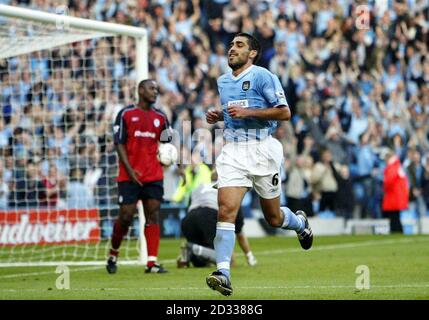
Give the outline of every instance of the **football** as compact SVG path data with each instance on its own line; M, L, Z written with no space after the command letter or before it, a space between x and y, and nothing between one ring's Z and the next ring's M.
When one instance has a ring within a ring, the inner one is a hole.
M178 152L176 148L173 144L169 143L161 143L158 148L158 152L157 155L158 159L163 166L169 166L177 162L178 158Z

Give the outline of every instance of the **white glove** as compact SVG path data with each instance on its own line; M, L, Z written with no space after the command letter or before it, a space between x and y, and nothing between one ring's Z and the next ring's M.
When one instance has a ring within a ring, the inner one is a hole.
M257 264L257 260L256 259L251 251L250 251L246 254L247 262L250 266L255 266Z

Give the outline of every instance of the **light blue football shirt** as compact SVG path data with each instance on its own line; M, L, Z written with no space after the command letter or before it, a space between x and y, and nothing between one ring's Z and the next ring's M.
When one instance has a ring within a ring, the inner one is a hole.
M227 111L227 106L238 106L246 108L253 108L262 109L275 107L284 105L288 105L283 89L278 77L263 67L252 65L236 77L230 72L219 77L217 82L221 102L223 109L224 121L225 125L224 138L228 141L235 141L260 140L272 134L277 126L277 121L271 120L262 120L254 118L236 119L231 118Z

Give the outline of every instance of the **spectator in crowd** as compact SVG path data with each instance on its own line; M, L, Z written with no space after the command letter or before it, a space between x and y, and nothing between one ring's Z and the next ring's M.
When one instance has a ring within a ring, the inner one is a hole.
M70 176L69 181L67 185L67 193L66 200L67 208L87 209L94 208L96 204L94 198L92 191L88 186L83 183L83 174L81 168L73 168L70 172Z
M6 181L5 182L4 165L2 158L0 161L0 210L2 210L7 209L8 205L9 189L9 187Z
M373 176L376 165L377 158L371 145L370 144L371 131L366 131L359 136L359 143L355 150L356 150L356 168L354 190L359 206L360 212L359 217L364 218L366 217L377 218L375 208L374 197L373 199L375 182Z
M85 144L86 148L85 149L86 163L84 177L84 183L89 187L94 195L96 191L97 183L102 176L103 172L103 168L100 168L100 164L101 156L99 151L99 147L96 141L92 138L86 138Z
M310 179L313 191L315 193L320 197L320 212L325 212L331 215L335 215L335 208L336 194L338 190L338 185L334 175L331 163L332 163L332 156L331 152L327 149L322 149L320 153L320 161L316 162L312 170Z
M353 192L353 181L350 174L350 171L347 165L340 165L338 169L333 165L331 161L330 165L338 186L338 190L336 194L335 201L335 212L337 216L342 217L348 219L352 218L353 211L355 206L355 198Z
M405 160L407 148L405 144L404 146L404 138L399 133L395 133L397 134L394 134L391 140L391 145L393 148L396 154L399 158L402 163Z
M349 129L347 133L348 138L351 142L355 144L359 144L359 138L368 128L368 119L362 110L362 109L357 98L353 96L352 100L351 105L352 110Z
M275 74L279 75L279 77L282 83L287 83L289 79L288 78L289 70L292 64L292 60L288 56L286 53L286 46L284 42L278 41L275 44L275 53L273 57L270 61L268 69Z
M5 126L5 121L3 117L4 116L0 116L0 149L3 155L5 151L5 149L8 149L9 143L9 139L11 134L10 130L11 128L7 126Z
M44 189L46 193L47 201L47 206L51 208L55 208L58 206L60 198L65 187L66 182L65 178L61 174L54 163L51 163L49 166L48 174L42 178L42 184L44 185Z
M24 157L17 160L17 167L15 168L14 177L11 183L11 191L9 197L9 207L16 208L29 208L46 207L47 203L47 200L45 187L40 178L40 169L37 163L31 160L27 161Z
M99 138L100 145L100 149L101 157L99 163L99 167L101 171L101 175L97 181L95 196L97 201L97 204L101 207L110 207L117 203L117 198L111 195L117 194L116 172L117 154L114 147L113 139L110 135L108 136L103 136Z
M423 176L422 189L423 199L425 200L425 204L427 209L426 215L429 215L429 155L427 155L423 162L424 164L424 172Z
M336 163L344 164L349 162L349 154L348 156L349 145L348 141L344 137L341 127L339 125L331 124L327 130L325 136L326 139L323 144L326 148L330 150L333 157L333 161Z
M199 19L201 14L199 0L192 0L192 15L188 16L188 5L187 1L178 1L175 5L172 17L171 15L170 25L177 33L185 37L185 39L189 41L192 37L193 33L193 28L196 24Z
M384 170L384 181L383 186L384 194L382 206L383 213L383 217L389 219L391 232L396 233L403 233L403 229L400 217L400 211L408 208L409 202L409 190L407 177L403 169L399 158L390 148L385 155L386 166Z
M423 197L423 187L425 170L421 160L421 156L419 151L414 148L409 150L410 156L410 163L406 166L406 170L407 176L409 183L409 203L410 209L416 213L418 217L423 217L426 213L426 205L425 201Z
M287 200L287 204L290 209L294 212L298 210L303 210L310 216L314 215L312 210L311 185L310 177L304 169L309 160L309 156L302 154L303 155L298 155L296 159L292 158L288 160L289 165L287 169L287 177L285 189Z
M354 189L360 189L364 183L358 177L370 175L375 187L363 197L356 193L356 204L369 204L361 216L378 218L377 207L380 196L377 188L382 179L377 160L365 164L365 160L384 147L392 148L406 167L408 150L418 148L422 159L427 159L429 150L429 56L428 52L429 6L428 1L390 2L368 2L371 18L367 29L356 28L359 2L318 0L259 1L193 0L137 1L127 2L99 1L69 1L69 15L74 16L145 27L149 35L149 73L160 85L159 102L174 128L181 132L180 143L193 151L192 135L196 128L206 128L212 131L222 127L204 124L197 118L211 107L219 107L216 80L228 67L222 58L232 35L237 31L255 33L264 48L261 63L280 77L293 117L283 142L285 154L309 164L317 159L317 149L324 147L331 151L334 162L348 166ZM5 182L11 182L9 200L17 195L14 185L24 186L22 175L27 164L17 160L36 156L42 157L42 173L47 176L50 162L54 162L60 173L70 178L69 169L79 167L100 199L100 204L116 197L116 188L101 192L114 171L106 172L106 163L113 166L113 159L105 155L108 151L99 138L111 133L117 111L132 103L135 86L136 47L127 37L105 37L0 60L0 148L5 160ZM11 0L11 4L55 13L55 2L48 0ZM173 170L170 181L176 181L180 175ZM365 132L371 132L362 145L360 138ZM315 141L308 154L305 144ZM427 189L422 183L422 194ZM309 172L311 166L302 169Z

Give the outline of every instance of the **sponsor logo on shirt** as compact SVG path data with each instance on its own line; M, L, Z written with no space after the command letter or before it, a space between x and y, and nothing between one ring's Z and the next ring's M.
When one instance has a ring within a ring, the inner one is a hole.
M230 107L237 107L248 108L249 106L248 100L246 99L242 100L238 100L230 101L229 100L227 106Z
M146 131L147 132L142 132L138 130L136 130L134 134L135 137L142 137L155 138L156 136L156 134L155 133Z
M132 122L136 122L139 121L139 117L132 117L131 120Z

